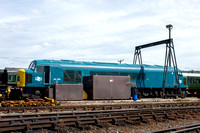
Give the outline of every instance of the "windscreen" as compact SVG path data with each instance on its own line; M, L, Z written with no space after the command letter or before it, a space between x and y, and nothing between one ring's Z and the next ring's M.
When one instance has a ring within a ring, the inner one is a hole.
M29 66L29 69L34 70L36 65L35 61L32 61Z

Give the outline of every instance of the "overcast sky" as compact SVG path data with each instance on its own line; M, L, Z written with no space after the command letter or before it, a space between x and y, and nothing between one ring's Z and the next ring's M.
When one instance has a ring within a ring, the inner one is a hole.
M132 64L135 46L162 40L168 39L168 29L165 28L167 24L173 24L172 35L174 42L176 55L179 68L185 70L200 70L200 0L0 0L0 68L9 67L27 67L32 60L37 59L61 59L87 61L116 62L121 59L124 59L124 63ZM142 50L143 64L164 65L165 45L154 47Z

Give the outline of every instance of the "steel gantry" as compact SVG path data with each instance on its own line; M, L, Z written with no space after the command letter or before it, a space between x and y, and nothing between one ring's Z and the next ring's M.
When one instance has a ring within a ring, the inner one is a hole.
M169 67L173 64L175 75L176 81L176 83L173 87L178 89L178 94L181 94L181 90L179 80L179 78L177 64L175 53L175 50L173 40L171 37L171 29L174 27L170 24L165 27L169 29L169 39L163 40L156 42L146 44L138 46L135 47L135 51L134 55L133 64L136 64L138 59L138 61L140 65L142 64L142 60L141 49L151 47L160 45L165 44L166 44L166 51L165 56L164 69L163 80L162 91L164 93L160 95L163 97L168 95L165 92L165 87L167 74L168 68Z

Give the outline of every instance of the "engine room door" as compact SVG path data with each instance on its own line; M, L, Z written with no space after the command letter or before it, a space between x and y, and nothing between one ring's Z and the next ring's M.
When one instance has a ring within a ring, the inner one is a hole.
M44 69L44 82L45 84L49 84L50 80L50 66L45 66Z

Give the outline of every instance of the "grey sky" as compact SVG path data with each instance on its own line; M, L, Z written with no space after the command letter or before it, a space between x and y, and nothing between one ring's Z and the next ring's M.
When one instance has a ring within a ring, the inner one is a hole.
M173 24L172 35L174 41L178 65L179 69L189 69L200 70L200 51L199 47L200 41L199 37L200 33L200 1L196 0L95 0L16 0L0 0L0 64L0 68L9 67L27 67L32 60L37 59L64 59L71 60L116 62L120 59L124 59L124 63L132 63L135 46L161 40L168 39L168 31L165 26L168 24ZM148 64L164 65L165 45L142 50L143 63Z

